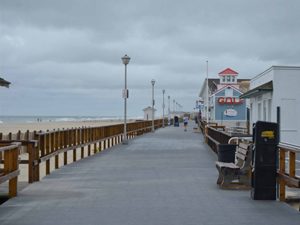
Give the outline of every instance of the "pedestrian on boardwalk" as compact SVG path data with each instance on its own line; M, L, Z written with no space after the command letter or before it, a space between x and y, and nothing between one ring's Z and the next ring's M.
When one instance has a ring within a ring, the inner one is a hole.
M186 114L184 114L183 123L184 121L184 131L187 131L188 119L188 115Z

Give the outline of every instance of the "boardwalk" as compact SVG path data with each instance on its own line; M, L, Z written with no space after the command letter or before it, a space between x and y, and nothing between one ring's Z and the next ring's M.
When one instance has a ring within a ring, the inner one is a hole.
M12 199L0 206L0 225L8 225L24 225L73 224L134 225L166 225L249 224L254 225L265 224L279 225L300 223L300 213L287 204L276 201L255 201L251 199L249 190L223 190L216 184L217 174L214 163L217 157L204 142L201 134L192 132L193 122L190 121L188 132L183 132L183 126L178 128L170 127L158 130L154 133L149 133L131 140L128 146L118 145L92 156L60 168L44 178L39 182L32 184L20 192L18 197Z

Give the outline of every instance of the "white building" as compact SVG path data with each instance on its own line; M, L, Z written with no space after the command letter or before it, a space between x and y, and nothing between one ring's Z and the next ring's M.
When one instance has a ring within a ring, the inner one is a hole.
M146 121L151 120L152 120L152 110L154 110L153 114L154 116L154 120L155 118L155 111L157 111L156 109L149 106L143 109L144 113L144 120L148 120Z
M280 141L292 144L300 145L300 118L299 114L300 110L300 67L284 66L273 66L250 80L250 90L239 97L250 99L250 131L252 134L252 126L254 122L259 121L277 122L277 107L280 107Z

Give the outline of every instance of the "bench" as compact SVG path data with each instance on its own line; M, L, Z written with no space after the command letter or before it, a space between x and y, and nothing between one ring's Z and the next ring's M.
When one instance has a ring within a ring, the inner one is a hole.
M221 184L221 188L224 189L251 189L251 170L250 166L252 158L252 144L248 142L244 141L239 144L238 149L238 150L235 156L237 160L236 163L228 163L216 161L216 167L219 173L219 176L217 180L217 184ZM232 182L236 180L238 180L238 182ZM242 186L236 186L238 185L244 185Z

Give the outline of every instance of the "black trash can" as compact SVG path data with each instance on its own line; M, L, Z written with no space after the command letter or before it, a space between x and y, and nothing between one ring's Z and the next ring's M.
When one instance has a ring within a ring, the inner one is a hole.
M176 116L174 118L174 127L177 127L175 126L179 127L179 118L180 117Z
M237 144L218 144L218 161L222 162L235 163L235 155Z

